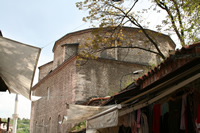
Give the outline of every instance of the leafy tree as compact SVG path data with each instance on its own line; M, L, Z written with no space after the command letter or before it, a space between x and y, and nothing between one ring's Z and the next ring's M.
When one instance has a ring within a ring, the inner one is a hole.
M17 133L29 133L29 129L30 121L29 119L24 119L26 118L20 119L19 117L17 127Z
M183 46L189 43L193 43L193 42L197 41L197 34L199 34L200 28L199 30L200 22L200 16L199 18L200 12L200 4L199 0L154 0L155 4L167 13L167 17L164 21L163 19L163 25L168 25L168 28L165 30L169 31L172 29L176 34L179 40L182 45Z
M77 2L76 5L80 10L88 10L88 16L84 17L82 21L88 21L95 27L99 27L99 29L94 32L94 38L88 38L88 42L83 47L91 49L89 51L83 50L80 56L95 58L93 54L107 49L118 48L135 48L143 50L159 55L163 59L165 59L165 55L160 50L157 43L154 38L151 32L145 28L151 23L144 24L144 20L145 20L142 16L150 11L156 11L156 13L165 13L166 17L162 22L162 23L157 25L157 31L161 32L162 31L167 31L168 33L175 32L179 40L181 45L183 46L188 43L196 41L196 36L200 29L198 29L200 23L199 14L200 13L199 9L200 5L198 0L151 0L149 6L144 9L140 11L136 11L135 8L139 0L129 1L129 5L122 0L82 0L84 1ZM146 37L145 42L153 48L153 50L148 47L136 47L132 45L132 42L129 42L125 47L121 42L124 38L123 30L122 26L126 26L127 25L134 27L138 27L140 30L139 32L143 33ZM104 32L107 38L101 34L98 32ZM103 30L106 26L109 32ZM117 39L117 46L113 43Z
M18 118L17 125L17 133L29 133L29 129L30 121L29 119L22 118L24 119ZM13 125L13 119L10 119L10 125ZM8 119L4 118L1 120L6 122L7 120Z

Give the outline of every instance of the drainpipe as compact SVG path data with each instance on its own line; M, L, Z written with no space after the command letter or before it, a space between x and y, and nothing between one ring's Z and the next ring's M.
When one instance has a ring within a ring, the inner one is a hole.
M17 113L18 109L18 94L16 94L15 103L14 114L12 115L13 117L13 132L11 133L16 133L17 129L17 125L18 115Z

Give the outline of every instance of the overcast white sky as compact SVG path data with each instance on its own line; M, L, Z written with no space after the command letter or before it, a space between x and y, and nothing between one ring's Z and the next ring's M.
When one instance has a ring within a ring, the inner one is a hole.
M0 19L1 17L0 25L0 29L2 32L4 37L34 46L42 48L39 60L38 67L50 61L52 61L53 57L52 50L54 42L66 34L72 32L84 29L89 28L89 24L82 21L82 17L87 13L83 11L80 11L76 8L75 3L80 0L0 0ZM11 117L14 111L14 107L15 95L7 92L0 92L0 118L4 118ZM31 102L27 99L20 95L19 100L19 114L20 118L30 118ZM155 22L160 19L159 16L155 16L152 18ZM37 79L38 74L36 74L35 77ZM126 0L130 2L134 0ZM146 0L141 0L146 3ZM147 16L150 18L152 16ZM33 82L36 83L37 81Z

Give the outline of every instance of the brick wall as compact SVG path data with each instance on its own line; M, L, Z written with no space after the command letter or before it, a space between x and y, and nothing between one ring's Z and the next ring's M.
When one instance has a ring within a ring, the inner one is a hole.
M73 103L74 101L74 93L76 78L75 80L76 70L76 65L75 67L76 60L71 60L68 62L65 63L67 64L62 64L62 68L57 68L53 73L49 74L47 78L42 80L41 83L36 85L37 86L35 90L33 92L34 95L43 97L39 100L34 102L32 102L31 117L31 132L33 133L44 132L41 130L48 130L48 133L56 133L58 129L59 125L58 124L59 119L63 118L64 115L68 115L66 113L66 103ZM65 133L68 128L66 127L71 125L61 125L61 133ZM50 90L49 93L49 97L48 94L48 89ZM51 127L51 131L49 131L50 126ZM64 126L65 128L62 127Z
M61 120L66 113L67 112L65 103L77 103L79 104L87 102L90 98L97 97L106 96L110 96L119 91L120 89L120 80L122 75L133 72L133 71L144 68L144 65L121 62L113 60L100 59L96 60L90 60L88 63L81 67L76 66L76 59L77 58L73 57L64 63L56 69L46 77L39 82L34 88L33 94L37 96L43 97L38 101L32 102L31 119L31 133L43 132L44 130L48 130L48 133L53 132L51 133L57 132L59 126L62 133L66 132L72 125L68 124L58 125L59 119ZM123 78L122 88L129 84L127 81L132 82L136 76L127 76Z

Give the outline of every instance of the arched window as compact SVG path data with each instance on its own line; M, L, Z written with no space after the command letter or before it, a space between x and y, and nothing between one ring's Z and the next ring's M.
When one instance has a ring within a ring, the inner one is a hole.
M47 91L47 100L49 100L50 96L50 88L48 86Z
M57 129L57 133L61 133L61 124L59 123L62 119L60 114L58 117L57 126L58 124Z
M45 128L44 121L43 118L40 126L39 124L40 128L41 133L45 133Z
M37 133L37 121L36 121L33 128L33 133Z
M52 127L51 122L51 118L50 116L48 124L48 128L47 133L51 133L51 125Z

